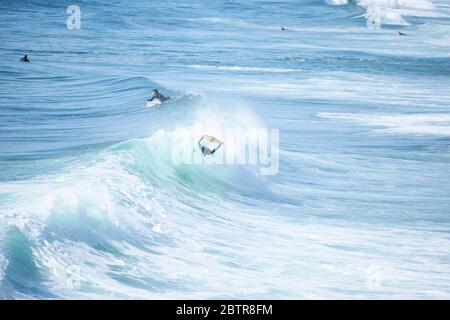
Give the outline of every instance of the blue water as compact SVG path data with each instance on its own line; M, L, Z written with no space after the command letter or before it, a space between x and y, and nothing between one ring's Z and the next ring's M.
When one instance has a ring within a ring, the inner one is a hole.
M0 298L306 298L424 298L450 298L450 4L447 0L367 1L327 0L251 1L54 1L0 1ZM170 160L173 145L184 141L183 133L205 126L245 130L254 128L279 129L279 172L265 177L252 165L179 165ZM144 101L155 87L174 99L159 108L146 108ZM66 29L67 7L75 3L81 8L81 30ZM366 16L375 10L383 28L368 30ZM17 62L23 54L29 54L30 64ZM410 36L400 38L398 29Z

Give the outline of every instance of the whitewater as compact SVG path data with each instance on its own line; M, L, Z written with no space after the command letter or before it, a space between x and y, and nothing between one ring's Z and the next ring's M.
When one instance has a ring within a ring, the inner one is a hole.
M449 299L450 288L450 2L443 0L392 0L180 1L79 1L81 28L67 28L69 2L32 0L25 3L0 1L0 270L0 299L425 299ZM262 174L262 164L174 163L174 148L181 145L197 151L190 138L204 133L223 136L227 129L244 133L256 129L279 132L277 167L273 174ZM144 105L154 87L173 99L153 109ZM17 62L26 53L31 63Z

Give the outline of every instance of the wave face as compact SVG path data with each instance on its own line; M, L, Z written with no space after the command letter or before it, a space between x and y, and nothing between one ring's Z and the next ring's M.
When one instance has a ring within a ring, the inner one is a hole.
M322 0L288 1L169 1L81 1L81 30L67 30L65 5L35 0L22 3L1 1L0 8L0 202L0 299L196 298L448 298L450 294L449 228L450 186L450 95L450 24L448 4L442 1ZM173 161L175 146L190 146L189 134L222 134L228 129L247 131L255 128L280 129L278 174L264 177L258 165L180 164ZM144 100L155 87L173 99L160 107L145 107ZM365 17L374 12L382 15L382 29L368 31ZM29 54L30 64L17 62L22 54ZM398 29L410 36L398 37Z

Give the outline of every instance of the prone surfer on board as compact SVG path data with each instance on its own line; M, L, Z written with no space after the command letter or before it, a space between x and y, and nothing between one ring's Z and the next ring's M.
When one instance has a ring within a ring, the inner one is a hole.
M171 98L170 97L166 97L160 93L159 92L157 89L153 89L152 92L152 96L151 98L146 100L148 102L154 101L155 100L160 102L161 104Z

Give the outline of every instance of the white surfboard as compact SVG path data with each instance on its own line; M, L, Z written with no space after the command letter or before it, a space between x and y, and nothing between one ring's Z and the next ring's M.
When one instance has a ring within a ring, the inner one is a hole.
M146 102L146 107L157 107L161 105L161 101L160 100L156 100L156 99L152 101L146 101L145 104Z

